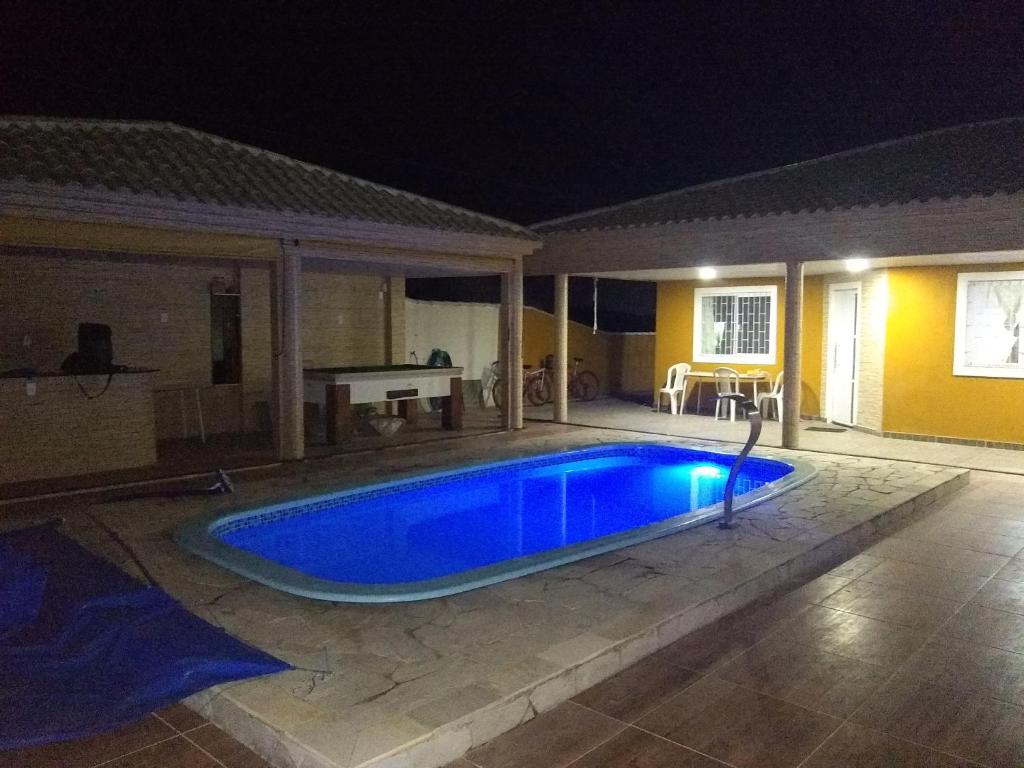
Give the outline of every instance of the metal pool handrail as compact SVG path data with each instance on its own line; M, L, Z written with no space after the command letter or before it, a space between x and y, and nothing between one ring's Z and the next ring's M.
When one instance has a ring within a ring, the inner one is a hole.
M762 415L755 404L740 394L721 395L719 399L727 399L734 400L747 416L750 422L750 433L744 446L737 456L731 468L724 491L724 511L722 519L717 526L722 529L729 529L733 527L732 523L734 500L734 488L741 467L759 438L762 425Z

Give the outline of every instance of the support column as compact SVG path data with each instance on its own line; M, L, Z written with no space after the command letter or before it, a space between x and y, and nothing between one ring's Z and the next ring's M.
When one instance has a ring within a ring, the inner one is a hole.
M280 245L280 257L272 269L271 284L273 295L271 314L273 347L272 351L273 401L275 437L278 456L281 460L299 460L304 458L304 392L302 362L301 323L301 256L282 241Z
M553 390L554 415L553 420L557 423L568 423L568 281L568 274L557 274L554 279L554 314L555 336Z
M385 279L385 302L384 311L385 333L385 363L393 365L408 363L405 345L405 276L390 276Z
M799 425L801 409L801 348L803 328L803 261L787 261L786 267L784 357L782 432L782 447L794 449L799 447Z
M410 362L406 359L405 340L405 276L387 276L382 284L384 293L383 317L384 321L384 364L389 365L399 365ZM385 413L390 416L395 414L395 404L389 401L385 406ZM407 423L414 423L407 418Z
M511 272L502 274L502 333L504 341L503 380L507 382L506 399L506 428L511 429L523 429L523 405L522 398L523 376L522 339L523 305L523 274L521 262L517 260Z
M509 397L509 379L510 363L508 337L509 299L509 286L510 282L504 272L500 277L500 297L498 327L498 360L500 380L499 385L500 395L499 393L501 423L505 429L511 429Z

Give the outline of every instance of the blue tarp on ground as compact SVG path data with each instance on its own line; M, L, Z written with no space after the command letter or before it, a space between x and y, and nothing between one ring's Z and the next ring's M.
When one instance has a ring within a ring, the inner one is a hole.
M53 524L0 534L0 749L12 749L90 736L139 719L144 715L215 684L289 669L288 665L237 640L188 612L160 588L143 586L122 571L60 534Z

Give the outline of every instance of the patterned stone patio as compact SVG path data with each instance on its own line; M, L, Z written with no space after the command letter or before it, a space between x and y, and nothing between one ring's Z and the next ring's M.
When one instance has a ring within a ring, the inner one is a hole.
M66 530L131 571L136 566L96 520L123 537L158 582L197 614L298 667L294 672L223 686L194 697L190 704L278 767L439 766L572 697L697 628L798 577L807 576L850 557L968 481L968 471L897 461L766 450L761 455L797 456L817 466L818 475L807 484L741 514L738 527L730 532L707 526L476 591L441 599L401 605L330 605L278 593L185 554L171 541L171 531L181 521L224 504L217 498L155 498L97 503L67 515ZM273 478L239 482L233 505L294 497L437 469L599 443L637 441L637 434L534 424L524 433L466 439L297 465ZM644 435L643 440L716 448L715 444ZM45 517L55 508L34 507L31 517Z

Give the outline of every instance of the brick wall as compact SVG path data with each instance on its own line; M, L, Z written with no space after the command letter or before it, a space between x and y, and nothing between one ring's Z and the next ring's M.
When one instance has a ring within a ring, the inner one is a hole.
M379 276L351 275L334 272L303 271L302 341L304 365L312 367L339 365L370 365L385 363L384 313L386 308L385 291L386 280Z
M153 399L149 374L114 375L107 390L94 399L87 399L78 388L75 379L66 377L35 379L35 393L29 396L24 379L0 380L0 475L0 483L91 473L152 464L157 461ZM81 376L77 380L88 393L99 394L107 382L107 376Z
M79 255L45 256L8 249L0 251L0 307L0 370L23 367L52 372L77 345L77 325L81 320L111 325L116 363L160 369L151 382L156 391L153 408L158 440L199 434L194 388L199 387L207 433L250 431L268 427L271 380L270 273L267 264L244 264L239 268L226 261L129 261ZM385 362L384 300L381 277L306 271L303 275L303 355L306 362L319 365L374 364ZM211 385L209 284L216 277L231 285L237 280L241 290L242 336L242 385ZM404 285L400 279L391 279L398 309L393 324L393 338L403 339ZM404 358L404 349L395 348L393 354Z

